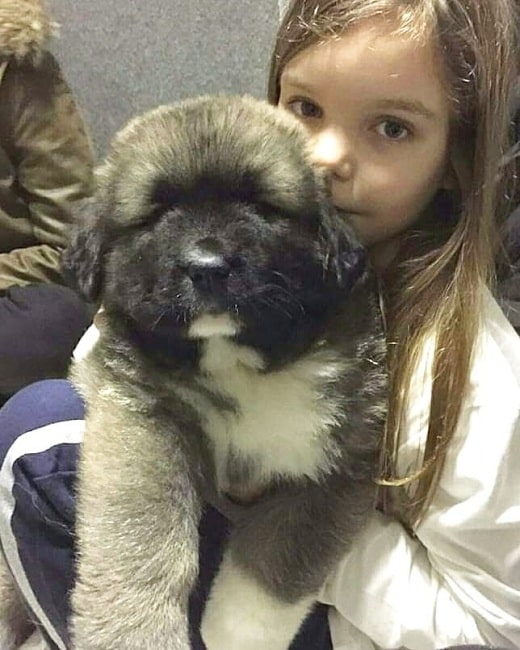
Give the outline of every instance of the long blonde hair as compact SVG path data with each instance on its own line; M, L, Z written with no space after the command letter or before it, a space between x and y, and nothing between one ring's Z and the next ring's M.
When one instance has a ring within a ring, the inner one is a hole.
M468 390L472 357L479 328L484 285L492 285L501 223L508 209L508 197L512 195L513 164L505 164L512 142L510 104L518 72L519 42L515 0L293 0L281 22L272 57L268 89L269 100L277 105L280 93L280 76L287 62L308 46L344 32L357 22L385 15L396 21L396 31L411 38L433 39L451 100L452 114L450 161L457 188L448 196L452 220L445 217L445 201L434 200L418 227L407 236L398 258L383 278L388 328L390 384L388 420L382 450L380 484L387 486L407 486L404 495L399 490L399 515L409 526L415 526L423 515L437 486L448 447L458 423L461 406ZM399 472L399 448L404 433L408 392L417 363L434 332L435 347L432 366L433 379L427 437L417 467L404 475Z

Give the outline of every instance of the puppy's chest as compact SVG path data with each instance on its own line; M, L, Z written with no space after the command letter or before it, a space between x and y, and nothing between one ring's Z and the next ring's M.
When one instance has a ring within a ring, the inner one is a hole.
M332 467L337 451L331 431L343 415L330 387L331 375L337 375L341 370L339 365L316 358L303 359L282 370L265 374L261 369L261 361L254 351L239 347L223 339L206 343L200 364L206 389L223 397L228 407L207 406L201 412L204 429L211 443L214 458L218 488L223 491L258 490L277 477L293 478L308 477L315 479Z

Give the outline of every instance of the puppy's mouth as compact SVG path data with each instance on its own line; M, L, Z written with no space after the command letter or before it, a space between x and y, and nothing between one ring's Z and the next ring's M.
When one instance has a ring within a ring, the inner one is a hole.
M205 339L215 337L234 337L241 331L241 325L237 320L226 313L212 314L207 313L199 316L189 325L187 337L191 339Z

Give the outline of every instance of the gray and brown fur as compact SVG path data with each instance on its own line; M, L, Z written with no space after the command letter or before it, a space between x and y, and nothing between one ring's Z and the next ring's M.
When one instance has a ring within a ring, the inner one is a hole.
M50 19L42 0L0 0L0 61L5 58L13 57L19 60L29 59L33 63L37 63L48 46L51 38L57 34L59 25Z
M79 650L188 650L187 601L198 571L198 524L205 499L232 514L234 524L203 620L202 633L208 650L286 650L326 577L363 524L374 503L377 460L386 407L385 348L373 279L364 266L364 253L347 225L336 215L328 197L324 176L310 163L305 134L295 119L278 109L249 98L212 97L162 107L135 119L117 136L101 173L99 191L64 261L87 298L102 300L101 337L90 355L74 368L73 379L87 400L86 429L79 472L77 581L73 595L72 647Z

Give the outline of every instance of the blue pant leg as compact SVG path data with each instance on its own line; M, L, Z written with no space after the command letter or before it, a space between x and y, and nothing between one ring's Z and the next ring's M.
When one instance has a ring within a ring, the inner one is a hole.
M68 647L67 622L69 614L69 595L73 582L74 552L74 486L79 447L83 434L84 403L67 380L47 380L27 387L11 398L0 411L0 537L3 553L20 591L52 647L63 649Z

